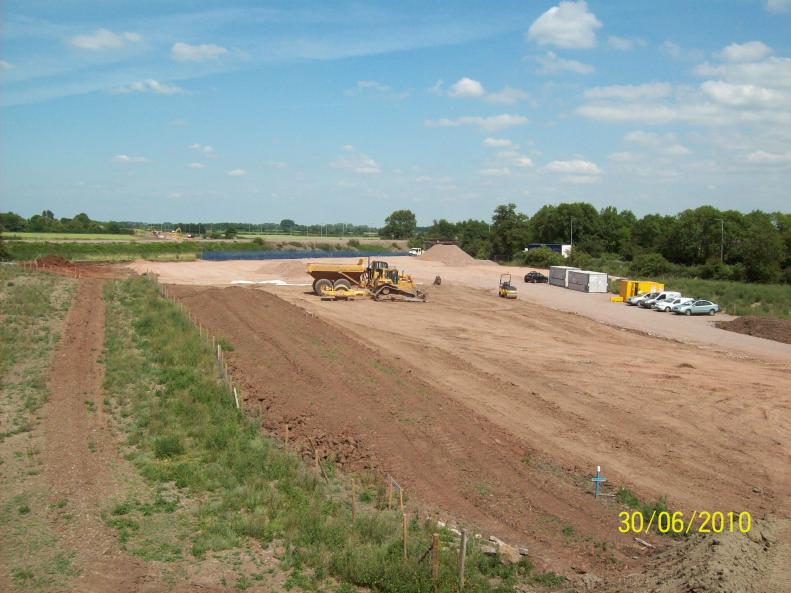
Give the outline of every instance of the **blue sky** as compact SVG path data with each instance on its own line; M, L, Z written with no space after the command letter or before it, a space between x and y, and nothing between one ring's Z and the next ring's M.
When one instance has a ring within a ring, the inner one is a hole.
M577 200L632 209L636 214L673 212L707 203L723 208L788 211L791 180L791 0L695 0L484 3L239 2L155 1L5 0L0 33L0 209L30 215L48 207L61 217L84 211L98 219L159 220L349 222L379 225L393 209L412 208L422 225L437 219L489 218L496 204L514 202L528 215L547 203Z

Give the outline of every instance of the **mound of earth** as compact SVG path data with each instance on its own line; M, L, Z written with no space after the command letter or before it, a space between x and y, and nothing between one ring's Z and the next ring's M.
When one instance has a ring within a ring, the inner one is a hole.
M422 254L419 259L447 264L453 266L463 266L474 265L482 263L474 258L455 245L436 244Z
M46 255L36 259L39 265L54 266L70 266L71 262L60 256L52 255Z
M777 341L782 343L791 344L791 320L786 320L773 318L749 316L744 316L727 322L718 322L717 326L722 329Z

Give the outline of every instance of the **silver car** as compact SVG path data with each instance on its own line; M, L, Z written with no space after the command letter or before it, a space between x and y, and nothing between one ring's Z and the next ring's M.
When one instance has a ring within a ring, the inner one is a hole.
M678 314L683 314L688 316L704 314L713 315L720 311L719 305L706 300L696 300L678 305L677 305L672 308L672 312Z
M654 298L659 295L659 292L651 292L637 295L630 297L626 300L626 304L636 306L640 304L644 299Z

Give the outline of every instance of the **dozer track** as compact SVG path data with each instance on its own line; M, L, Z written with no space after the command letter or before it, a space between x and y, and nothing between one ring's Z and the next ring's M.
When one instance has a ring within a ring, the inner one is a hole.
M426 302L426 295L423 291L417 290L414 292L404 290L392 285L383 285L371 291L372 297L377 301L387 300L409 302Z

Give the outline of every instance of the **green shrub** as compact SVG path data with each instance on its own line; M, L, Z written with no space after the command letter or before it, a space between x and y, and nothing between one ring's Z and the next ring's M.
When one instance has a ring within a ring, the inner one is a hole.
M634 258L630 267L631 273L636 276L656 276L668 273L672 269L672 264L659 253L651 252L639 254Z
M540 247L524 252L518 253L514 259L517 264L541 268L548 268L555 265L564 265L567 259L561 254L553 251L546 247Z
M179 436L177 435L164 435L156 438L154 442L154 452L156 457L160 459L167 458L171 458L180 455L184 453L184 446Z

